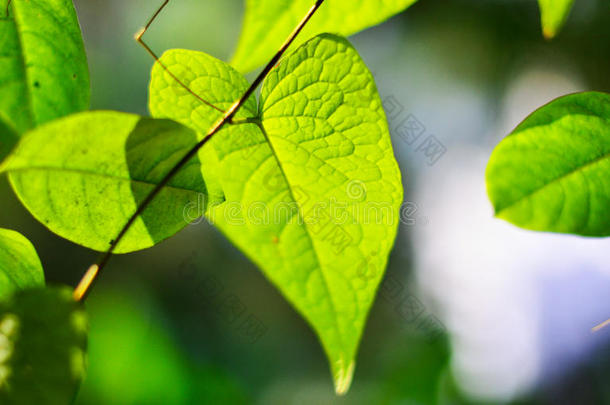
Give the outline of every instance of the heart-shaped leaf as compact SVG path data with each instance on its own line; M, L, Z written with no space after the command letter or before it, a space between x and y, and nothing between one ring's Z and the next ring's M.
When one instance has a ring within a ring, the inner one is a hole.
M240 39L234 56L231 63L239 71L248 72L262 65L272 57L284 40L302 18L305 13L315 2L314 0L293 0L288 2L284 0L245 0L246 9ZM369 27L379 24L413 4L417 0L361 0L355 1L327 0L321 7L304 29L293 45L297 46L313 36L326 32L330 32L346 36L354 34Z
M541 14L541 19L543 34L548 40L556 36L567 19L572 7L574 0L538 0Z
M487 169L487 188L497 216L526 229L545 231L571 233L589 236L610 236L610 140L610 95L596 91L565 96L551 102L533 113L496 147L490 159Z
M101 251L106 250L141 202L167 173L197 141L195 132L177 123L166 120L155 120L125 113L101 111L80 113L44 125L25 135L1 169L8 172L10 182L19 199L38 220L59 235L81 245ZM124 253L149 247L181 230L188 222L185 218L185 212L200 201L199 192L212 195L205 201L212 201L219 194L204 183L199 162L195 159L181 171L157 197L117 246L116 253Z
M358 343L396 235L402 191L399 169L394 158L387 123L372 75L354 49L345 39L330 35L322 35L308 41L271 72L263 85L259 109L253 97L248 101L232 125L220 131L199 154L204 171L221 186L226 202L208 205L205 213L243 252L252 259L312 326L320 338L329 359L338 394L346 392L352 377ZM221 109L227 108L247 87L247 81L229 66L203 53L172 49L162 57L163 63L195 93ZM152 71L150 107L153 116L174 119L204 134L221 113L202 103L178 84L157 64Z
M17 232L10 230L0 228L0 301L12 293L17 290L35 287L44 285L44 276L42 266L33 245L23 236Z
M11 14L4 16L8 0L0 0L0 143L0 159L14 143L17 135L48 121L79 111L86 110L89 105L89 75L84 47L76 14L71 0L12 0L10 6Z
M0 301L0 403L10 405L36 404L41 405L68 405L73 401L77 388L85 373L87 321L86 316L81 306L73 300L71 290L67 288L40 288L18 291L6 301Z

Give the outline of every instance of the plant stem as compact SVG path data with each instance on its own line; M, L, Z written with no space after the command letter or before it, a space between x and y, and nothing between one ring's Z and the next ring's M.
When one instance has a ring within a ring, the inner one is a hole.
M75 301L84 301L98 277L109 261L115 249L129 230L138 217L142 214L158 194L168 183L197 153L211 138L223 128L225 124L230 123L232 119L240 108L262 82L267 75L272 70L291 44L324 1L325 0L317 0L304 17L291 33L278 51L244 93L223 115L210 129L205 137L189 150L184 156L164 177L139 205L135 212L130 218L116 237L111 243L110 247L101 257L97 264L92 265L84 275L75 289L73 295Z

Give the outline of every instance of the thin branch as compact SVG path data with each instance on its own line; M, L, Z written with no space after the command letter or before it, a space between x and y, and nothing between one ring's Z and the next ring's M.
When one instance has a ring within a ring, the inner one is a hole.
M10 18L10 7L9 9L12 0L8 0L7 2L6 9L6 18Z
M244 93L223 115L210 129L205 137L189 150L179 162L170 170L141 203L114 240L96 265L92 265L87 271L75 289L73 295L75 300L80 301L84 300L98 277L109 261L114 251L138 217L142 214L158 194L168 183L197 153L206 143L228 123L274 67L294 40L325 0L317 0L286 40L279 50ZM144 30L145 31L169 0L166 0L162 7L157 12Z
M591 332L596 332L610 325L610 319L607 320L599 324L591 329Z
M157 10L147 23L144 28L143 28L135 34L134 38L153 58L178 84L204 104L224 114L224 111L211 103L205 100L200 96L193 91L186 85L176 76L161 62L159 57L155 53L142 38L143 36L164 8L166 7L170 0L164 0L163 4Z

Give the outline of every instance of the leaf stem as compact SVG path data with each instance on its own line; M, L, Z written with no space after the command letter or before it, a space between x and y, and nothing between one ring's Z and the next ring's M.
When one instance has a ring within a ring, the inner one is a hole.
M134 38L138 44L140 44L152 57L170 76L175 81L182 87L201 102L206 105L224 114L224 111L201 97L192 90L167 68L157 55L147 43L143 40L143 36L147 31L158 16L171 0L165 0L162 4L152 16L144 27L135 34Z
M609 325L610 325L610 319L607 320L599 324L591 329L591 332L596 332L604 328Z
M274 67L294 40L325 0L317 0L286 40L277 52L240 98L236 100L217 122L209 129L207 135L187 152L183 157L163 178L139 205L135 212L130 218L110 245L109 249L103 254L97 264L92 265L84 275L75 289L73 296L76 301L83 301L87 296L99 275L108 263L115 249L127 233L135 221L145 210L158 194L171 180L197 153L211 138L223 128L225 124L230 123L237 112L254 92L268 74ZM159 10L148 25L152 22L160 10ZM141 33L138 38L141 40ZM166 5L166 0L162 7Z

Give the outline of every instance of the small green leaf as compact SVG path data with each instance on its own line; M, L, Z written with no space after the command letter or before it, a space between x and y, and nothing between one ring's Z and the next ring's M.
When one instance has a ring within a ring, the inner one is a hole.
M572 7L574 0L538 0L541 14L541 19L543 34L545 38L550 39L556 36L559 31L566 21Z
M237 70L245 73L251 71L267 62L279 48L284 40L303 17L307 11L315 2L314 0L246 0L246 9L239 42L231 63ZM379 24L413 4L417 0L361 0L355 1L327 0L320 8L294 43L292 49L314 36L326 32L336 33L345 36L351 35L369 27Z
M268 77L263 85L259 109L252 97L231 125L220 131L200 153L204 174L221 186L226 202L207 205L206 216L259 267L313 327L326 350L338 393L346 393L351 381L358 344L396 235L402 191L399 169L394 158L386 119L373 77L355 50L344 38L323 34L309 41L284 60ZM199 96L223 109L227 107L245 91L248 82L231 67L203 53L183 50L170 50L162 56L163 63ZM153 116L174 119L204 134L221 113L203 104L181 87L158 64L153 68L150 92L150 109Z
M71 403L75 395L78 385L84 376L86 363L86 349L87 319L82 307L73 300L71 289L67 288L41 288L18 291L7 301L0 302L0 403L8 405L34 404L39 405L67 405Z
M89 75L84 47L76 14L71 0L12 0L10 5L11 13L9 17L5 17L7 0L0 0L0 139L2 152L10 147L9 140L4 134L8 130L13 134L20 134L45 122L79 111L88 109L89 104Z
M610 236L610 144L610 95L597 92L588 92L561 97L535 111L496 147L489 161L486 174L488 192L497 216L523 228L534 230L568 233L590 236Z
M8 173L10 182L18 197L28 210L42 223L55 233L78 244L100 251L105 251L140 203L163 177L197 141L195 132L174 122L163 120L155 120L125 113L100 111L75 114L42 126L25 135L1 169ZM123 253L146 248L174 234L188 224L184 214L185 209L199 202L199 194L208 192L202 176L199 162L195 159L180 172L158 196L134 225L117 248L116 253Z
M0 300L6 297L17 290L45 285L44 284L44 275L41 263L33 246L26 238L17 232L10 230L0 228Z

